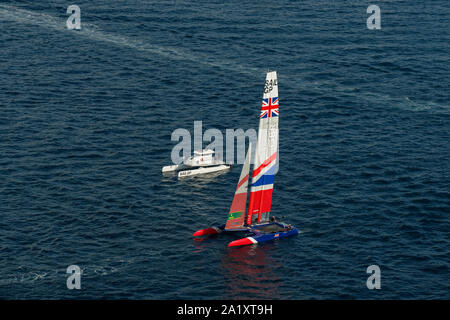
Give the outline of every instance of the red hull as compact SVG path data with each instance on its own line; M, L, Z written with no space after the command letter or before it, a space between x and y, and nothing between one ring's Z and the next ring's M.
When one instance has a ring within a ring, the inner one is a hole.
M204 229L196 231L193 235L194 237L199 236L207 235L211 235L220 233L220 229L212 227L210 228Z

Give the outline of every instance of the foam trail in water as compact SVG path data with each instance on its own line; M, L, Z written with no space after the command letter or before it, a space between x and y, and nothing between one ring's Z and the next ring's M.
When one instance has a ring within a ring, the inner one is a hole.
M406 108L413 111L428 111L433 113L437 113L450 114L450 106L440 105L436 103L432 102L429 102L419 103L410 99L409 97L405 97L406 103Z
M208 56L196 53L195 55L183 49L160 46L154 45L139 39L134 39L119 35L103 32L99 30L98 26L84 22L82 22L82 29L77 31L67 30L65 20L59 19L49 15L22 9L13 6L1 4L0 7L0 20L35 25L59 31L86 37L91 40L107 42L116 45L131 48L135 50L153 55L158 55L173 60L189 61L244 74L254 77L264 73L264 70L257 68L239 65L231 61L217 60ZM433 113L437 113L450 114L450 110L449 106L444 106L431 102L422 105L412 101L408 98L404 99L395 98L388 95L384 95L367 92L359 92L359 98L365 101L381 100L379 105L386 105L412 111L425 111ZM360 88L346 87L336 88L335 83L327 81L311 83L296 76L294 80L283 79L283 85L295 90L299 89L312 91L323 90L327 92L331 91L349 91L358 89Z
M75 34L81 36L85 36L91 40L107 42L120 46L128 47L136 50L161 56L174 60L190 61L245 74L254 75L262 72L262 70L256 68L241 66L233 62L221 61L214 60L207 56L197 54L195 55L185 50L161 46L153 45L138 39L133 39L126 37L100 31L97 26L83 22L81 30L73 31L67 30L65 21L46 14L30 11L7 5L0 5L0 20L15 22L34 25L64 32L71 32L71 35Z

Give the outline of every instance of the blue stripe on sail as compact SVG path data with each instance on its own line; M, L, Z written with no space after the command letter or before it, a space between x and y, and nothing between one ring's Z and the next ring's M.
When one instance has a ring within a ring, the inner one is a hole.
M253 185L252 186L258 187L257 186L273 184L274 182L274 176L275 166L274 166L270 169L255 182L251 184Z
M257 186L273 184L274 182L274 175L263 175L261 178L251 185L256 187L258 187Z

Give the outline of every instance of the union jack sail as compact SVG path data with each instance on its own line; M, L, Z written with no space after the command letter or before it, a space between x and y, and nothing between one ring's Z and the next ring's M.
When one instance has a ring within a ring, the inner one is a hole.
M255 154L254 166L250 191L250 197L246 224L251 225L263 222L268 221L271 208L274 178L277 169L278 153L278 133L279 111L278 86L276 71L267 73L261 109L257 144Z

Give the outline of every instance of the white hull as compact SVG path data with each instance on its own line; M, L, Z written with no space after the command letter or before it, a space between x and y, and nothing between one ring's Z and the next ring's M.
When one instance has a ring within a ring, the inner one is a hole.
M178 164L180 165L174 165L164 166L162 169L163 174L165 172L170 172L180 170L184 168L185 166L182 164Z
M162 169L162 173L176 171L192 168L193 169L189 171L191 171L198 168L203 168L216 167L220 165L226 165L223 161L219 161L217 160L212 163L199 166L200 165L190 165L184 164L174 165L164 166Z
M179 172L178 175L179 178L201 174L203 174L221 171L229 169L232 166L226 165L218 165L220 166L202 167L196 169L188 170L184 170Z

